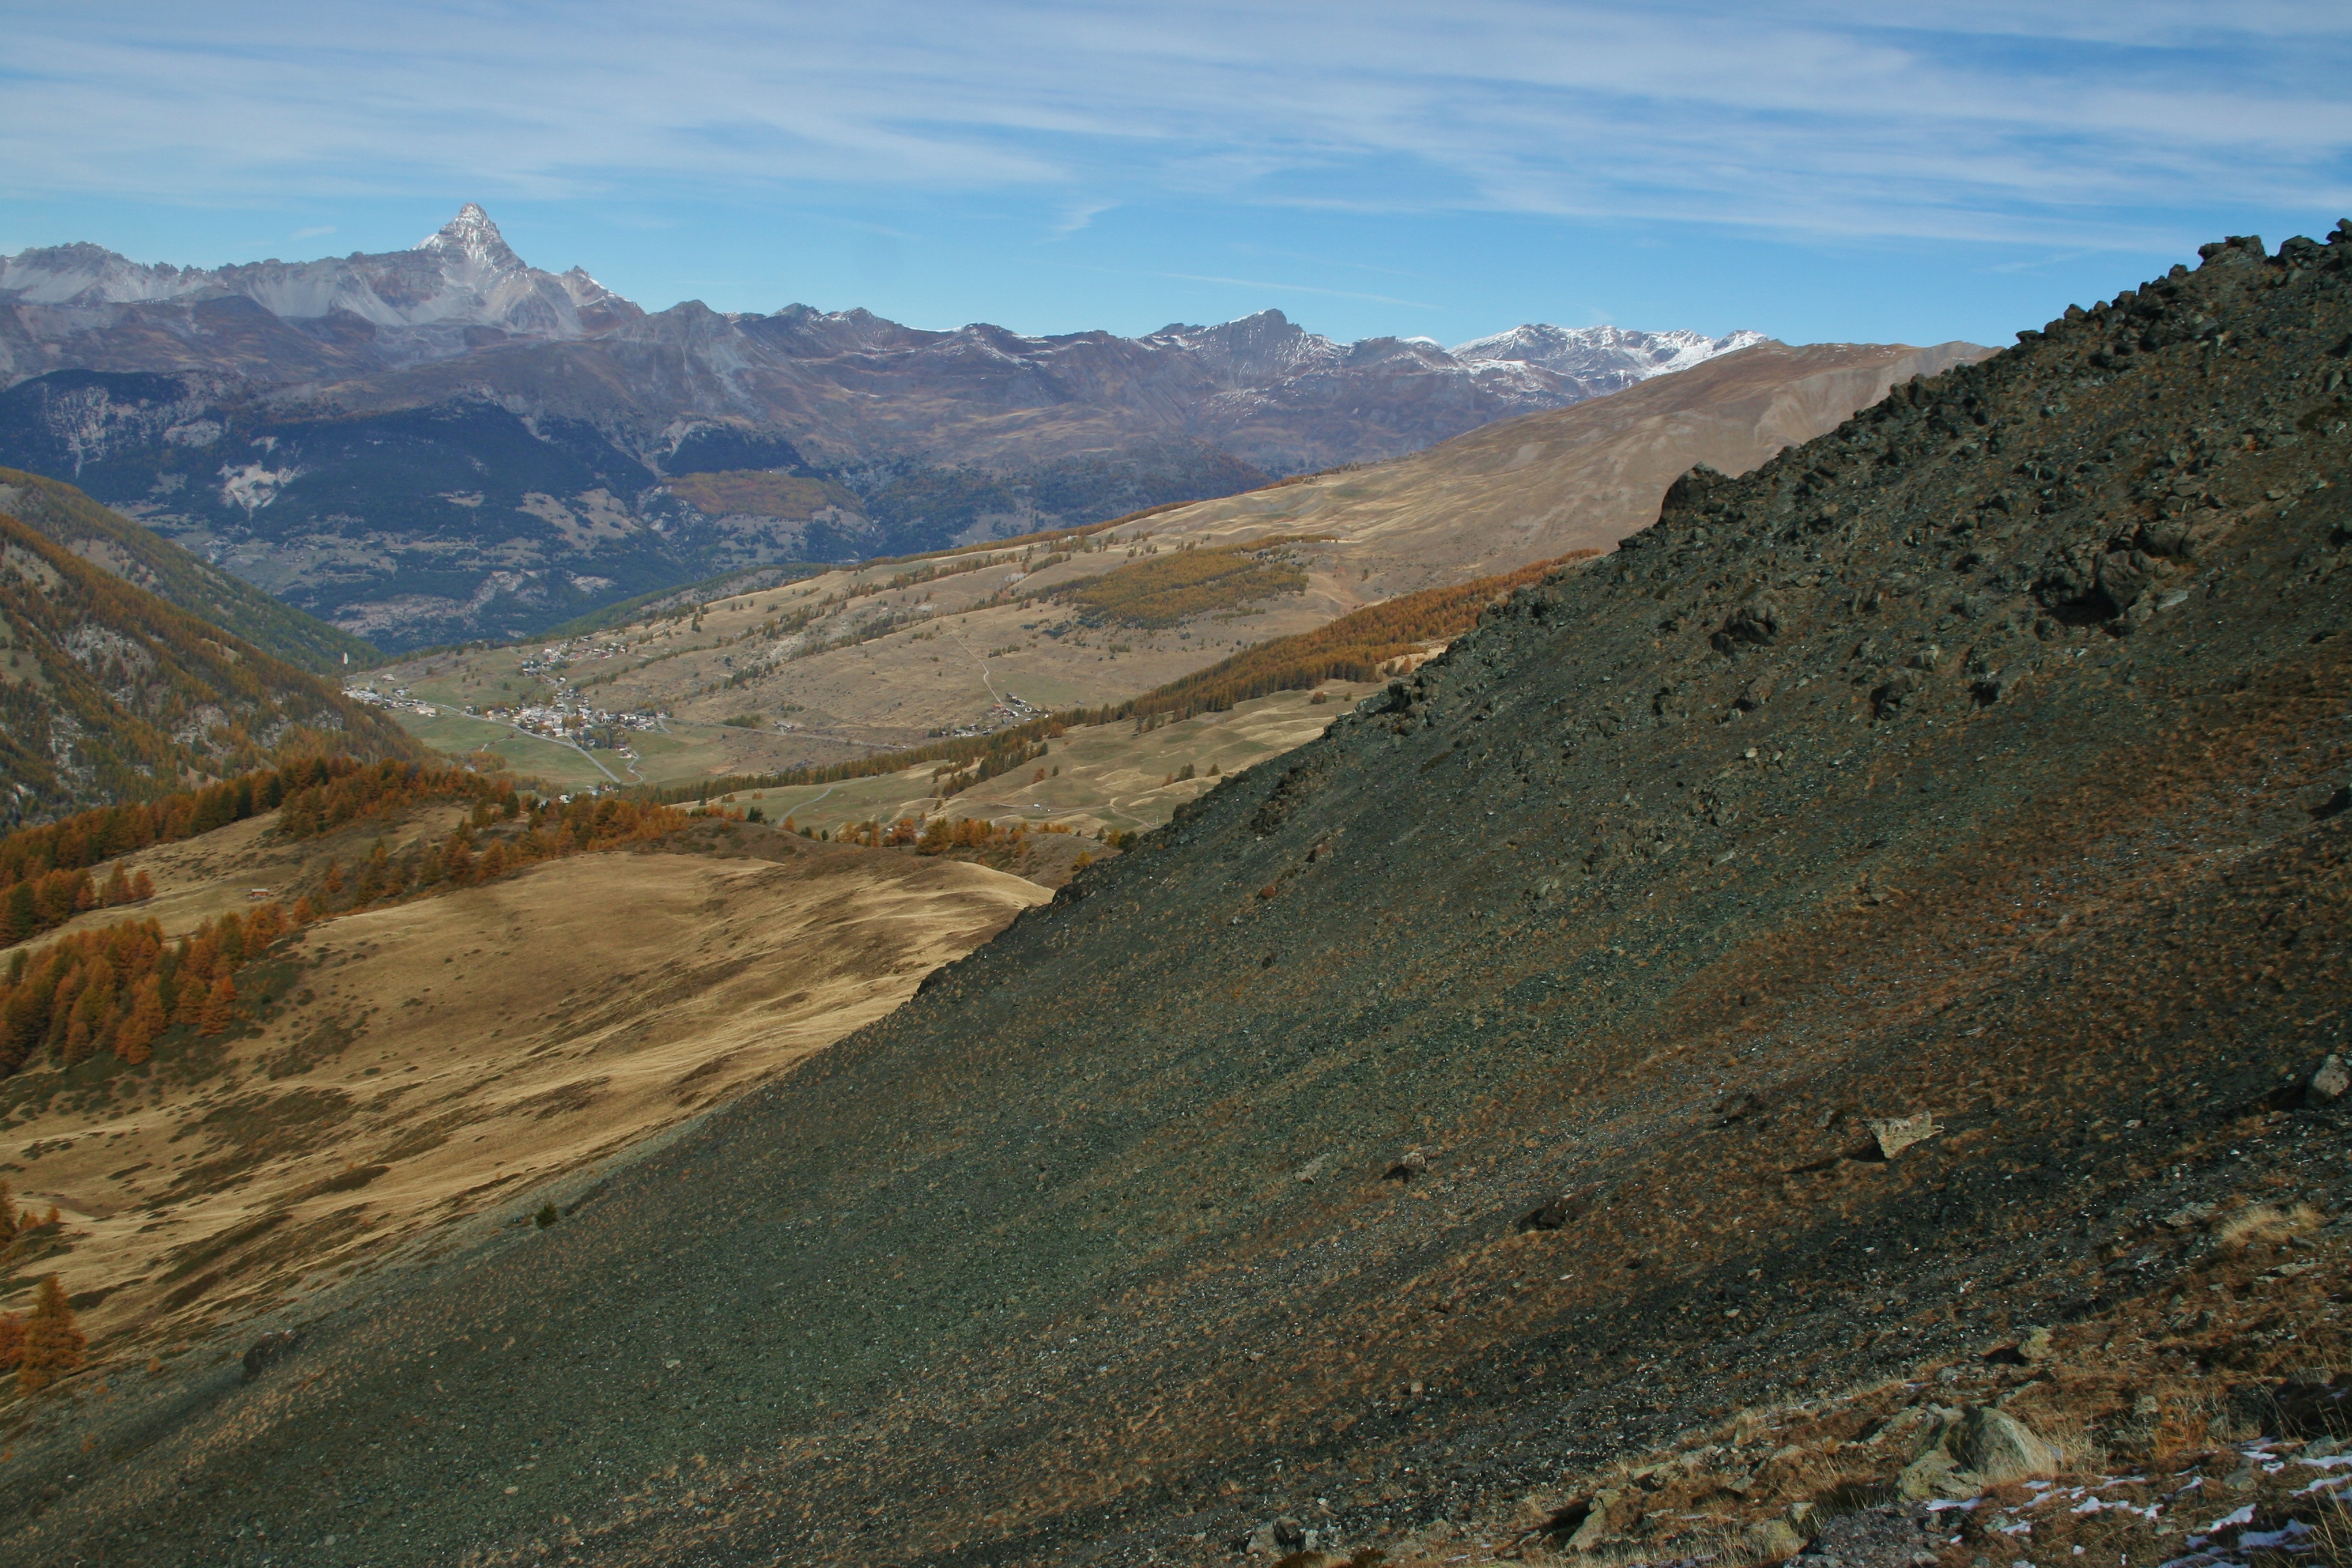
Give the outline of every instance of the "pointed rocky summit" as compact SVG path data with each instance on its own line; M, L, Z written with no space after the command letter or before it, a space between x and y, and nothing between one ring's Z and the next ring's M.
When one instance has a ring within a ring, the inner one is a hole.
M420 242L416 249L460 257L488 270L501 272L525 269L525 264L505 242L498 226L480 205L469 202L463 205L455 217L432 236Z

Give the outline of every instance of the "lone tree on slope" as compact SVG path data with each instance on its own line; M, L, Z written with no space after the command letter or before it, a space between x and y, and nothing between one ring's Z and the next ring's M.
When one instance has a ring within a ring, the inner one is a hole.
M42 1279L32 1311L26 1323L17 1375L20 1392L31 1395L83 1363L86 1341L57 1277L54 1273Z

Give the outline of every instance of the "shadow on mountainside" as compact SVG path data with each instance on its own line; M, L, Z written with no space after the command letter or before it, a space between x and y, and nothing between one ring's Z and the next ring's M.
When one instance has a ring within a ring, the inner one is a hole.
M2342 1130L2305 1078L2343 1043L2352 639L2344 627L2352 228L2327 245L2241 243L1984 363L1917 384L1738 481L1694 473L1622 552L1520 594L1443 657L1277 768L1232 778L1133 853L1087 873L899 1010L580 1195L559 1225L507 1228L430 1274L348 1298L249 1384L233 1363L143 1385L117 1367L85 1373L16 1424L0 1500L12 1563L684 1563L1223 1560L1276 1515L1354 1548L1476 1517L1715 1420L1988 1352L2172 1288L2196 1249L2164 1216L2240 1195L2335 1207ZM2210 1340L2183 1366L2227 1374Z

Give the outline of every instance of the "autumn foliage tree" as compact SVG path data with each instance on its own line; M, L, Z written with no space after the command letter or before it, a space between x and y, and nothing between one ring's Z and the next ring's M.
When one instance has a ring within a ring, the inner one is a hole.
M83 1363L86 1341L57 1276L51 1273L41 1280L31 1313L24 1322L16 1371L19 1390L27 1395L38 1392Z
M129 921L95 931L71 933L36 952L17 951L0 977L0 1077L14 1071L45 1048L63 1066L107 1050L133 1066L150 1058L158 1041L175 1025L204 1034L222 1032L234 1021L236 992L232 975L240 965L260 954L287 930L287 919L275 904L265 904L240 917L232 911L169 943L157 921Z
M435 799L472 800L477 821L519 815L522 803L511 780L460 768L433 768L408 762L363 763L348 757L320 757L261 771L149 802L98 808L53 823L25 828L0 838L0 942L16 942L61 924L85 910L134 903L153 896L152 877L117 865L100 880L93 879L93 868L152 846L180 841L274 809L280 811L278 831L289 839L310 837Z

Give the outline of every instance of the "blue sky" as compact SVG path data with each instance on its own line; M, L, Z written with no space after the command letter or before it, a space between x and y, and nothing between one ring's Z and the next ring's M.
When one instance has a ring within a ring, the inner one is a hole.
M1792 4L1202 3L616 4L613 0L61 5L4 1L9 47L0 63L0 251L88 238L140 259L200 264L404 247L477 199L529 261L557 270L576 264L653 309L696 297L723 310L861 306L926 327L983 320L1039 332L1223 320L1270 306L1331 335L1423 334L1451 342L1523 321L1762 331L1790 340L1991 341L2154 275L2222 233L2323 234L2352 199L2352 5L2314 3Z

